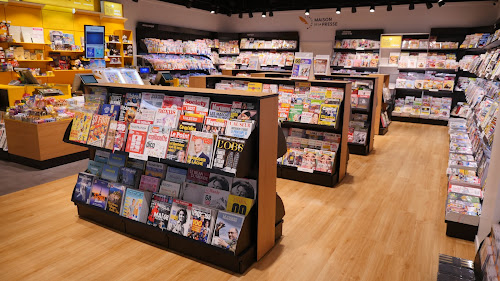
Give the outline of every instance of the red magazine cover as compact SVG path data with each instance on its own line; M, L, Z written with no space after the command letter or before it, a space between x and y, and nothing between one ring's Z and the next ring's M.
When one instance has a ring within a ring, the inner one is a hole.
M132 123L130 125L126 146L126 151L132 153L143 154L147 136L149 126L147 125Z
M113 146L113 150L123 151L123 150L125 147L126 135L127 127L127 123L122 121L117 121L117 126L116 130L114 143Z

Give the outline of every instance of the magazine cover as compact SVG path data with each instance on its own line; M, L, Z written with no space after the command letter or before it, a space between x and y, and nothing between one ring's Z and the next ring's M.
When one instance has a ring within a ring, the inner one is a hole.
M151 193L139 190L136 190L131 188L127 188L125 195L122 212L121 215L126 218L145 223L149 212L149 198L151 198Z
M137 108L138 107L125 105L121 107L120 112L119 121L128 123L132 123L136 120L135 119L137 112Z
M176 129L178 126L179 116L180 110L178 110L174 108L159 108L156 113L154 123L156 125L164 126L170 129Z
M140 106L141 102L141 93L126 93L125 98L124 105L128 106L132 106L137 108Z
M113 145L115 140L117 125L118 125L117 121L113 120L111 120L109 126L107 134L105 143L104 148L108 149L113 150Z
M194 183L207 186L209 182L210 173L208 172L203 171L191 168L189 168L188 171L188 173L186 178L186 182L189 183Z
M226 209L228 202L228 198L230 194L229 191L208 187L206 187L204 194L203 201L203 205L208 206L208 207L220 210L226 210Z
M98 114L108 116L112 117L111 118L111 120L113 120L117 121L119 117L120 111L120 105L107 104L103 104L101 107L100 113Z
M318 124L322 125L326 125L335 127L336 125L337 116L339 111L339 105L335 104L322 104L320 107L320 112Z
M178 167L169 166L167 169L167 171L165 179L167 181L177 183L184 183L186 180L187 173L187 169L177 168Z
M187 163L190 164L202 166L206 168L210 168L212 164L211 159L213 151L214 139L214 135L210 133L206 133L193 131L188 145L187 156Z
M251 119L255 120L257 111L256 112L256 108L255 104L251 103L235 101L232 104L230 115L230 120L244 120Z
M140 191L141 190L153 192L157 192L160 184L160 179L155 177L144 175L142 175L141 178L139 186Z
M157 125L150 125L145 145L145 155L162 159L166 157L166 155L168 144L170 132L168 128L163 126Z
M105 209L109 191L108 181L97 179L95 179L93 184L92 187L90 197L89 204L100 208Z
M182 187L180 197L182 200L195 204L202 204L206 186L192 183L185 183Z
M211 244L218 247L228 250L235 253L239 235L241 231L245 217L242 215L227 212L223 211L219 211L217 215L217 219L214 228L214 233Z
M253 130L254 129L255 121L249 121L245 122L241 121L230 120L227 122L226 129L226 136L235 137L237 138L248 139L248 138Z
M179 198L180 196L181 189L182 183L177 183L165 181L162 181L158 192L162 194L167 195L173 198Z
M119 107L122 103L123 96L122 94L112 93L111 94L109 98L109 104L115 105L119 105Z
M187 159L187 149L190 137L190 133L181 131L172 130L170 133L169 143L168 144L166 158L170 160L174 160L182 163L186 163Z
M143 108L155 111L155 113L157 109L162 107L165 95L164 94L154 93L142 93L140 108Z
M108 164L117 167L124 167L126 163L127 156L125 154L111 153L108 158L107 161Z
M293 65L291 78L294 79L301 79L305 80L309 79L310 72L312 63L312 59L310 58L299 58L296 57L294 60L294 64Z
M162 106L162 108L171 108L176 109L180 111L182 110L183 102L183 98L181 97L173 96L169 96L165 95Z
M246 216L250 211L253 205L254 201L254 200L247 198L231 194L228 197L228 201L226 211Z
M163 179L167 170L167 165L163 163L155 162L151 161L147 161L144 175L160 178L158 179Z
M105 143L105 139L107 134L108 129L110 120L110 117L108 116L99 115L95 114L92 118L92 123L90 127L89 135L87 140L87 144L99 147L103 147Z
M108 164L109 158L111 153L107 151L101 150L100 151L99 149L95 151L94 157L94 161L106 164L107 162Z
M114 135L115 139L114 138L112 150L115 151L123 151L125 147L126 134L127 130L127 122L117 121L116 131Z
M215 102L211 102L210 108L209 112L208 117L210 117L218 119L224 119L228 120L229 119L231 114L232 104L221 103Z
M233 181L232 187L230 192L231 194L251 199L255 200L256 199L257 191L257 181L252 179L238 178L234 178Z
M80 112L76 112L72 122L72 127L70 133L69 140L81 143L87 143L87 139L89 134L90 126L91 128L92 114L90 113Z
M95 179L95 176L91 174L80 172L75 186L73 196L73 200L79 201L88 204L89 197L94 179Z
M139 108L137 112L134 121L134 123L150 125L154 123L155 119L156 110L152 109L144 108Z
M101 177L104 181L105 180L112 182L117 182L119 177L119 167L112 166L107 164L104 164L103 167Z
M245 140L243 139L232 137L222 136L218 136L217 139L214 150L215 150L212 168L222 170L226 172L232 173L236 173L240 155L243 151L245 144Z
M115 213L119 215L121 211L122 202L126 188L124 185L117 183L110 183L108 200L107 203L107 210Z
M147 125L132 123L130 126L127 139L126 146L126 152L132 153L143 154L147 136L147 134L149 126Z
M204 243L210 244L212 239L213 229L215 223L216 215L216 211L197 205L192 205L192 226L190 231L188 235L192 239L200 241Z
M199 114L191 114L187 115L181 115L179 118L178 127L176 128L180 131L188 132L195 131L202 131L203 127L204 116Z
M200 114L204 116L207 116L208 114L210 102L210 98L208 97L193 96L189 95L185 95L184 97L183 108L183 114L189 113L196 114Z
M224 135L226 126L228 120L224 119L218 119L209 117L205 117L205 124L203 127L202 132L210 133L218 135Z
M230 191L233 181L233 177L226 176L215 173L210 173L208 185L208 187L226 191Z
M316 170L321 172L332 173L333 169L333 166L335 158L335 152L322 150L319 153L316 165Z
M133 188L137 188L139 184L141 172L135 168L123 167L121 169L120 167L121 179L121 183L128 186Z
M103 166L104 165L102 162L98 162L93 160L90 160L89 159L87 168L85 172L88 173L92 174L98 177L100 177L102 172Z
M174 199L170 214L169 222L168 225L167 230L172 232L178 234L185 236L188 236L190 229L191 231L192 213L192 205L191 203L176 199Z
M153 226L157 227L164 231L167 230L168 222L173 201L171 197L163 194L153 193L150 206L150 210L148 218L146 223Z

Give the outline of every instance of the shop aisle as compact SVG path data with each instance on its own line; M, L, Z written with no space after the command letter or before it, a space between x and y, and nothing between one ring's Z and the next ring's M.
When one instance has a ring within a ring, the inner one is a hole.
M448 158L448 127L394 122L385 136L376 136L375 149L370 156L350 156L348 175L335 189L278 179L278 192L285 203L284 235L272 251L243 275L236 275L158 248L78 218L76 208L70 201L71 192L76 180L76 175L0 197L0 253L0 269L5 280L28 279L144 279L159 278L165 280L227 280L241 277L248 280L436 280L439 253L470 259L474 258L474 244L445 236L444 210L447 180L445 174Z

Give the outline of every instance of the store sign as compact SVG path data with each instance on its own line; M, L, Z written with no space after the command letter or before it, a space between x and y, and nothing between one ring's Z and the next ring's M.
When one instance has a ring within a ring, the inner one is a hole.
M334 21L333 17L321 17L299 16L299 20L308 27L305 28L309 29L315 27L334 27L338 26L338 22Z
M123 17L123 9L122 4L118 3L110 2L106 1L102 1L101 4L101 12L102 12L107 16L119 17Z
M390 36L385 35L381 36L381 48L400 48L401 46L402 40L402 36Z

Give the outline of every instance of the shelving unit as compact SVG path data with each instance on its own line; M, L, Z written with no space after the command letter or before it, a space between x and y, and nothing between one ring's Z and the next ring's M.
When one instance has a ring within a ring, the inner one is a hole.
M91 84L87 86L107 88L108 92L123 94L130 92L145 92L162 93L174 96L194 95L208 97L212 100L220 102L231 102L235 100L256 103L260 121L265 119L265 123L257 121L256 127L247 141L249 157L239 158L238 171L242 166L250 169L238 175L257 179L258 185L257 199L255 206L246 217L238 239L237 249L235 253L169 232L162 232L157 228L122 217L108 211L84 204L75 202L80 217L86 218L130 235L159 245L166 248L238 273L243 273L254 262L261 259L274 245L276 241L281 235L284 212L284 207L279 197L276 193L276 174L275 165L278 154L278 137L276 133L277 113L277 94L253 93L241 91L232 91L154 86L147 86L116 84ZM149 158L153 160L163 162L173 166L182 167L188 166L200 170L200 166L184 164L162 159ZM68 124L64 138L64 142L95 149L96 148L88 145L69 141L69 136L72 124ZM220 173L217 169L210 172ZM258 145L265 142L267 145Z
M331 187L333 187L345 177L347 166L347 160L349 152L347 141L349 122L351 99L351 83L343 81L332 81L310 80L311 86L332 87L344 88L344 99L340 107L338 115L337 128L331 126L290 122L282 122L280 127L287 128L300 128L341 134L341 142L336 156L335 165L335 171L331 174L314 171L313 173L298 171L297 168L283 165L277 165L278 177L298 181ZM215 75L209 76L198 76L190 77L190 88L206 88L211 89L215 88L215 84L223 80L232 80L254 82L266 84L289 85L295 85L296 81L286 78L254 77L246 77ZM278 114L276 104L276 117Z

